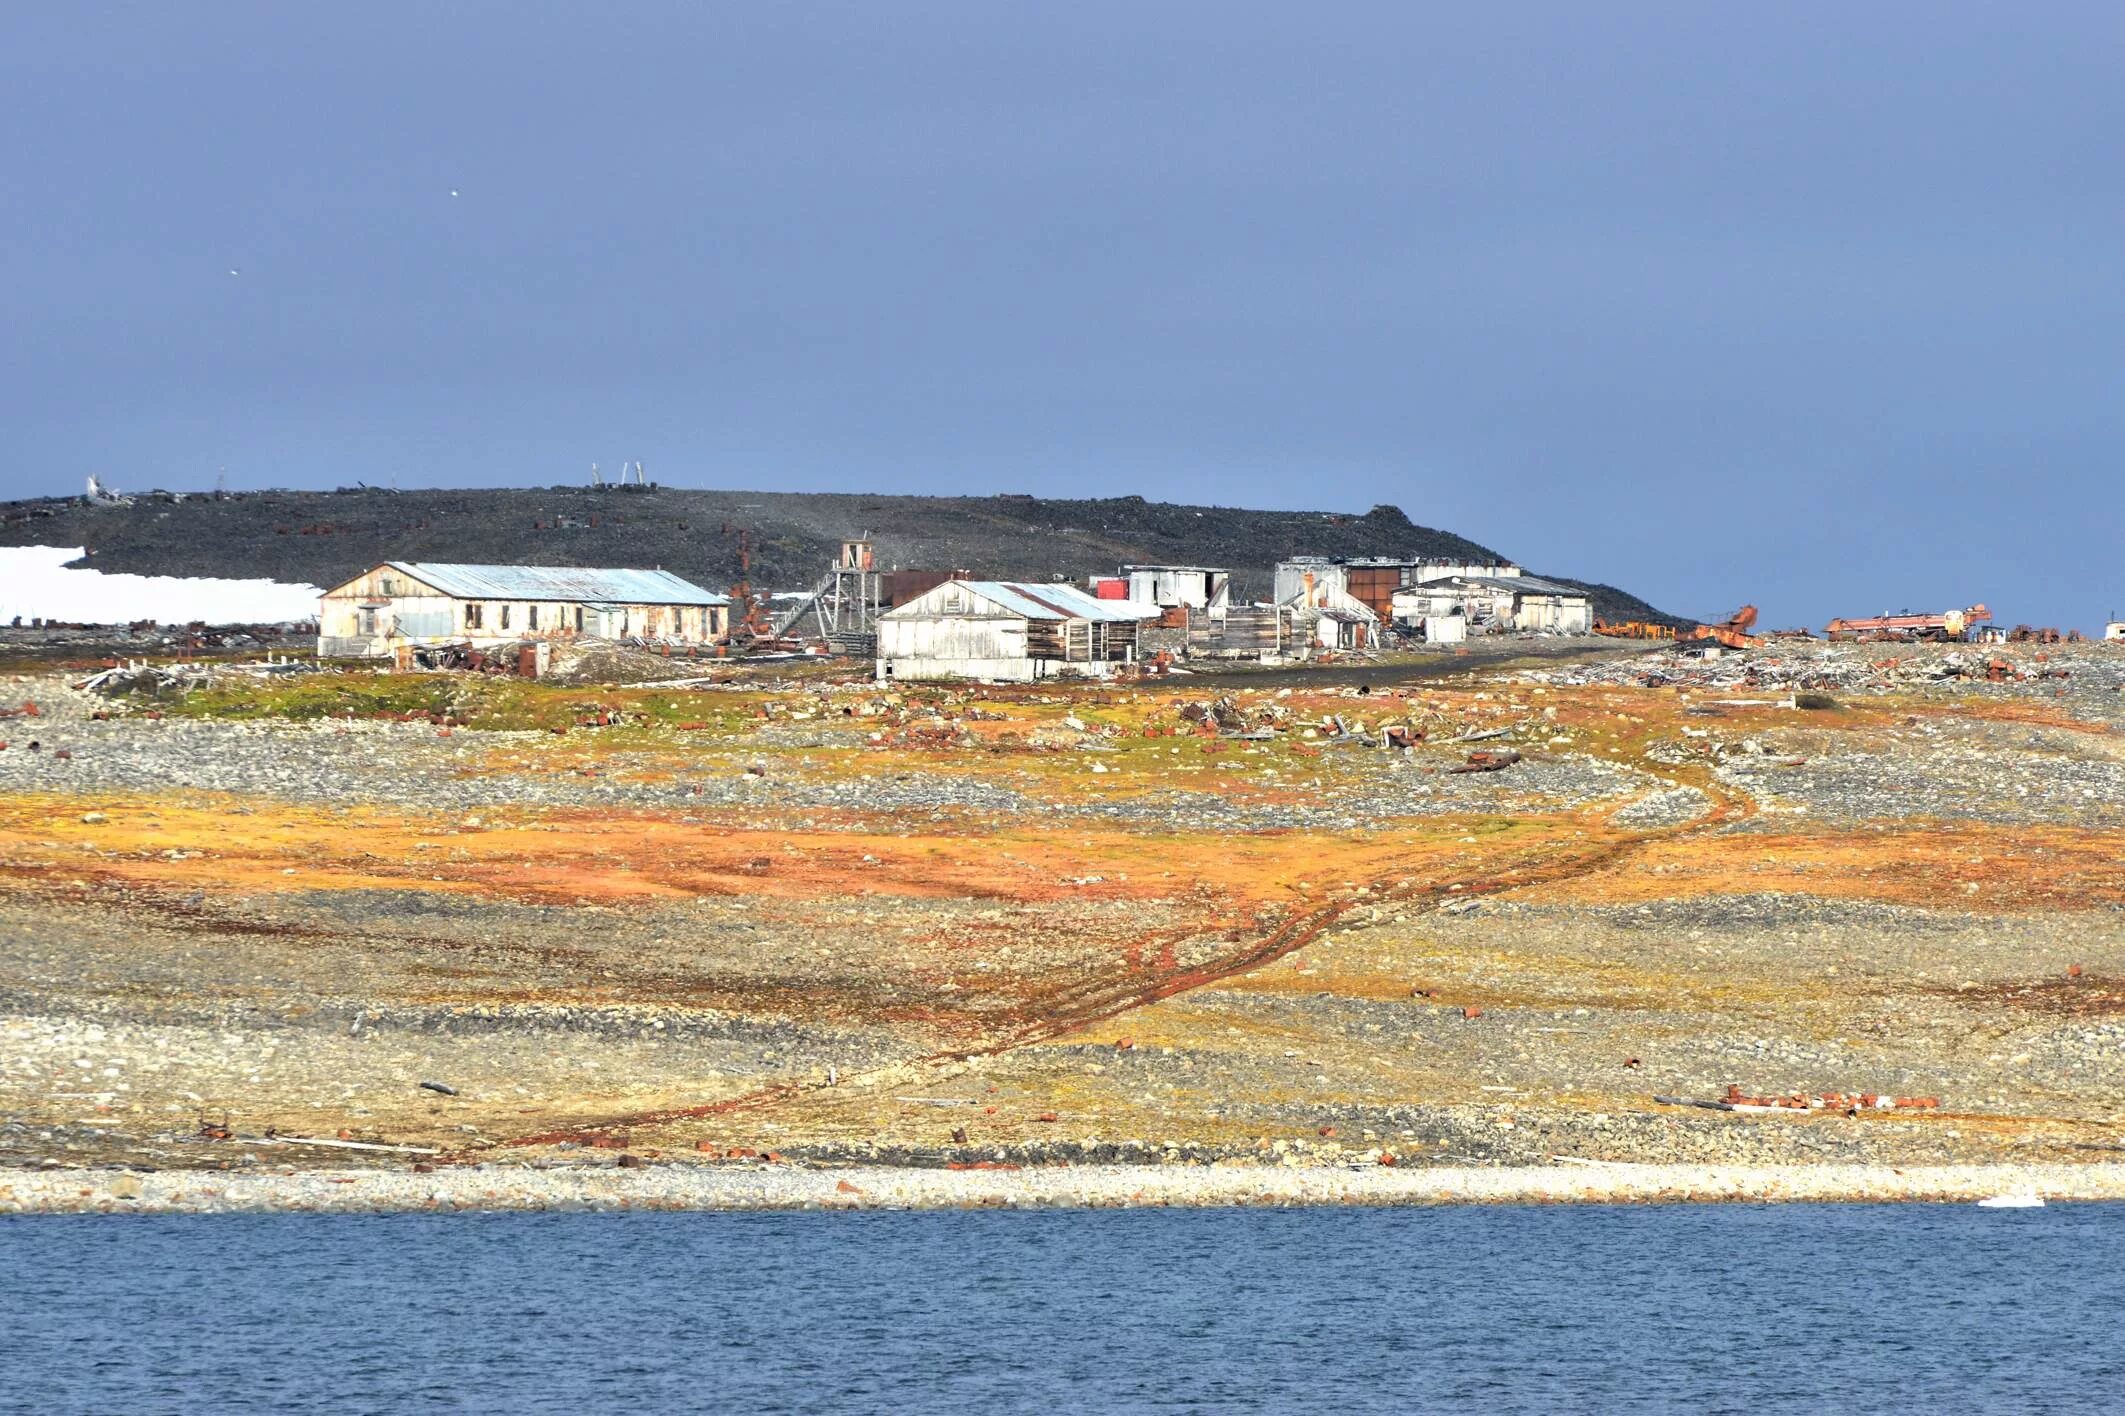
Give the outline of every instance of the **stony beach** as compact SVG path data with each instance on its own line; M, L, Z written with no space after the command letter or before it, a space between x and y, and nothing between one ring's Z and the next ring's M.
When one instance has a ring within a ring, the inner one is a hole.
M704 1167L476 1169L421 1174L309 1170L241 1174L0 1172L0 1214L208 1214L274 1212L358 1213L560 1211L726 1211L1497 1204L1770 1203L1971 1203L1999 1197L2064 1201L2125 1201L2125 1164L2012 1166L1693 1166L1591 1162L1503 1168L1277 1170L1256 1166L1198 1168L1135 1164L963 1172L874 1167L821 1170L708 1168Z

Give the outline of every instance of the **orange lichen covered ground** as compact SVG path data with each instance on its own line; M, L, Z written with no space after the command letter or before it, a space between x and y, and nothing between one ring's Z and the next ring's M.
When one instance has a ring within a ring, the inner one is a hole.
M995 816L917 835L892 829L893 821L850 811L807 810L817 825L807 830L680 821L665 812L519 808L479 825L368 807L328 810L283 803L173 806L139 798L15 798L0 802L0 856L12 869L0 891L67 878L158 889L237 894L395 887L571 904L726 895L841 900L871 895L1033 901L1163 898L1190 892L1237 907L1322 897L1360 885L1481 874L1551 849L1584 845L1595 825L1568 818L1495 824L1449 819L1326 837L1292 830L1238 836L1162 833L1151 851L1142 832L1075 822L1047 828Z
M2125 831L1927 822L1899 829L1814 830L1755 834L1739 839L1698 836L1648 841L1626 861L1588 873L1567 883L1534 887L1527 898L1548 903L1614 904L1776 890L1839 899L1863 899L1915 906L1982 907L1992 911L2113 909L2125 903Z

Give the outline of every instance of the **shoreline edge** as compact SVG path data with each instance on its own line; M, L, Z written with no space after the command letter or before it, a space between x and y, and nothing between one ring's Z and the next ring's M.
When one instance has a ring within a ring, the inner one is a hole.
M879 1167L812 1169L661 1164L637 1167L447 1168L430 1173L368 1170L304 1170L276 1172L0 1170L0 1215L116 1213L427 1213L431 1212L916 1210L1170 1207L1181 1208L1775 1202L1970 1202L2005 1195L2088 1201L2125 1199L2125 1164L1846 1165L1738 1166L1559 1160L1557 1165L1519 1167L1388 1167L1287 1169L1255 1166L1049 1166L1015 1170L958 1171Z

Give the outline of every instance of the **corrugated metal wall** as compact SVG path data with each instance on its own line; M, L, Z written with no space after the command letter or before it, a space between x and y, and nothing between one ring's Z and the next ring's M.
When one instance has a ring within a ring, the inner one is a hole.
M1392 618L1392 594L1402 586L1403 570L1396 566L1385 567L1353 566L1345 570L1345 589L1347 593L1367 606L1384 622Z

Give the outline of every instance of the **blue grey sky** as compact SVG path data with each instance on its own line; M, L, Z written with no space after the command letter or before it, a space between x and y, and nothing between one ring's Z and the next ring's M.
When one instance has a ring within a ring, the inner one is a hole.
M1383 500L1547 570L1621 583L1680 613L1713 614L1754 599L1772 624L1986 599L2004 620L2094 627L2125 595L2116 563L2125 287L2125 6L2092 3L1132 4L273 4L213 2L0 8L0 496L72 492L94 471L122 486L457 485L566 482L631 457L677 485L960 493L1027 491L1361 511Z

